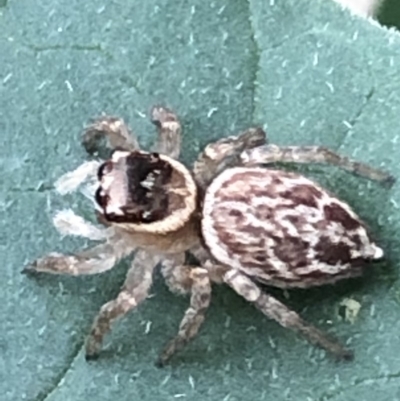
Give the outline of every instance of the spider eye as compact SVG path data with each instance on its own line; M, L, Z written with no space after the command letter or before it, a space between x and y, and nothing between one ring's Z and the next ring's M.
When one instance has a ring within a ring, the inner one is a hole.
M97 177L100 182L102 177L103 177L105 168L106 167L106 163L103 163L99 168L97 173Z
M95 196L95 200L98 205L103 208L105 208L106 204L106 200L104 196L102 194L102 189L100 186L96 191Z
M112 171L113 165L111 161L109 160L108 160L101 165L98 170L97 175L98 180L101 181L104 176Z

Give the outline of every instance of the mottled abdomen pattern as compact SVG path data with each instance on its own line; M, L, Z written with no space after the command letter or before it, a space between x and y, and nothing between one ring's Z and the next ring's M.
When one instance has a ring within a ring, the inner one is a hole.
M336 198L312 181L298 174L261 168L251 168L239 167L226 170L215 179L207 190L204 201L202 232L205 243L218 262L244 272L260 281L279 287L307 287L331 283L341 279L360 275L367 261L380 258L383 254L382 250L373 243L364 224L349 206Z

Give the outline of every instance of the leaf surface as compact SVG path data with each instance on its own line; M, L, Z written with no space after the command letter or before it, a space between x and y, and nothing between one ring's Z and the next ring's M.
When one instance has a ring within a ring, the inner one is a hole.
M176 110L184 122L184 161L190 163L207 142L259 123L266 128L271 142L279 144L320 144L387 170L400 178L399 116L400 112L400 35L348 14L326 0L232 0L208 1L148 0L144 2L113 1L108 3L46 0L39 3L23 0L0 3L0 62L2 74L0 82L0 165L3 175L0 181L1 251L3 258L3 272L0 287L0 314L3 325L0 335L0 393L5 401L134 400L173 400L177 399L224 400L305 400L400 399L399 314L400 290L398 282L400 217L398 184L390 190L334 169L315 166L300 169L320 181L353 206L368 223L387 255L387 261L368 273L365 278L322 289L290 292L286 302L310 321L346 342L356 351L356 361L340 365L292 333L272 323L226 288L215 287L212 305L201 333L166 369L157 369L153 364L160 349L176 331L188 301L170 294L160 280L155 283L152 297L135 312L116 324L99 360L89 364L84 361L83 340L99 307L117 294L129 262L123 262L111 272L93 277L66 278L43 276L33 281L19 274L24 264L49 251L70 252L83 246L81 241L60 238L50 222L55 211L66 206L90 217L90 205L76 197L59 198L52 185L61 174L79 165L86 157L77 139L84 124L102 112L124 116L145 146L153 142L154 130L147 116L152 104L165 103ZM339 303L349 297L362 304L354 325L342 320ZM282 300L282 292L272 290Z

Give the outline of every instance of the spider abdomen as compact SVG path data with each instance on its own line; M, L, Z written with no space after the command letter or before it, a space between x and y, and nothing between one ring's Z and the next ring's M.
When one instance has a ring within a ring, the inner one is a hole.
M331 283L341 279L359 275L362 271L362 267L368 260L379 259L383 254L382 250L373 243L364 224L349 206L336 198L312 181L298 174L262 168L251 168L239 167L226 170L213 181L207 190L204 201L202 225L202 233L205 243L218 262L230 267L241 270L260 281L279 287L307 287Z

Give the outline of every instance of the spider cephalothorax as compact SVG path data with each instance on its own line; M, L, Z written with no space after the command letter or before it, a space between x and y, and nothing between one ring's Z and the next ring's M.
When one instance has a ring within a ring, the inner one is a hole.
M117 223L131 232L148 232L165 234L178 229L187 223L195 211L197 199L197 187L189 171L179 162L165 155L138 151L131 152L118 150L113 152L111 158L102 164L98 171L98 177L100 184L95 196L96 201L100 207L106 221L110 223Z
M212 282L227 284L266 315L284 326L300 332L310 341L341 358L349 359L353 353L305 321L296 313L258 287L257 281L282 288L306 288L360 275L366 262L382 258L383 252L370 237L366 226L350 207L312 181L298 174L268 169L264 165L276 162L329 163L378 182L392 184L394 178L384 172L354 161L321 147L281 147L266 144L266 136L261 128L251 128L235 137L227 137L208 145L195 162L192 172L175 159L180 155L181 127L175 114L166 108L154 107L151 118L159 130L159 138L152 152L141 151L136 139L121 119L106 116L95 121L84 133L83 144L91 154L96 148L98 139L105 135L114 151L106 162L91 161L64 175L55 185L61 194L74 191L86 181L97 181L86 188L94 202L101 227L89 223L69 210L59 212L54 219L54 224L62 234L78 235L103 243L73 255L50 254L37 260L23 270L27 273L42 272L79 275L98 273L112 268L119 259L137 251L118 297L104 305L95 319L86 344L86 358L98 356L104 335L110 330L112 322L134 308L145 299L151 286L154 267L160 263L163 276L172 291L191 294L190 303L177 334L161 353L158 363L163 364L198 332L210 302ZM185 253L192 253L200 263L196 266L185 264Z

